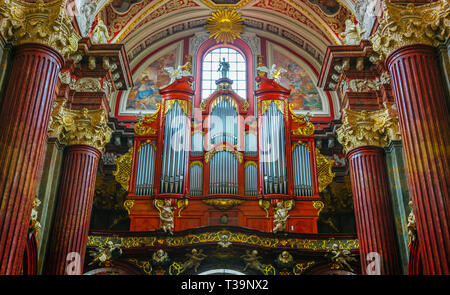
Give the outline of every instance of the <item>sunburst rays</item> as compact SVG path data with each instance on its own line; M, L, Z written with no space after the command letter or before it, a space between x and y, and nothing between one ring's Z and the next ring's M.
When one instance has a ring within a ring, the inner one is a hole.
M211 17L207 19L208 23L206 25L207 30L206 31L210 34L210 38L214 38L217 43L233 43L236 38L240 38L240 34L245 26L243 23L244 19L242 18L240 13L236 13L235 10L224 9L213 12Z

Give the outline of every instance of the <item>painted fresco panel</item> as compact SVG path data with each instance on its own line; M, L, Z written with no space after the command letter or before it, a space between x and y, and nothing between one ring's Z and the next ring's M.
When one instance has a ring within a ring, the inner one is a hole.
M163 69L166 67L176 67L176 50L172 50L153 61L148 67L144 69L134 83L135 85L129 93L127 98L126 107L126 111L151 111L156 110L157 104L162 100L158 90L169 84L170 80L170 77L168 72Z
M321 110L323 109L322 101L314 82L304 68L295 62L295 61L285 54L274 48L273 53L273 63L284 68L288 71L282 75L281 81L281 85L286 88L291 89L291 94L289 98L289 102L295 111L308 110L312 111Z

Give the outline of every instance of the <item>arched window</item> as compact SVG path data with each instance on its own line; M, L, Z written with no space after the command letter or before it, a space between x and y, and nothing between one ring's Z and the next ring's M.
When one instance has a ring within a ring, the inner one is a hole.
M202 62L202 93L201 91L202 100L206 99L216 90L217 86L215 82L217 79L221 78L221 73L218 69L223 58L230 64L230 70L227 77L233 81L232 88L238 95L247 100L247 67L245 58L242 53L233 48L227 47L218 47L206 53Z

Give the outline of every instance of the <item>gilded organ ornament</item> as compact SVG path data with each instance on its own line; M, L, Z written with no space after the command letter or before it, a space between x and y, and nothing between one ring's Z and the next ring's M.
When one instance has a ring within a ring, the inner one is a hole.
M133 153L133 148L130 148L127 153L115 159L116 167L117 167L116 171L112 172L117 182L127 191L128 191L129 186L129 182L131 174L132 163Z
M236 38L240 38L240 34L241 34L244 27L243 23L244 19L240 16L242 15L234 10L224 9L213 12L211 17L207 19L208 23L205 25L207 30L206 31L210 34L210 38L214 38L217 43L233 43Z
M322 192L332 181L335 175L336 174L332 172L332 168L334 161L325 156L320 153L319 149L316 148L315 151L316 161L316 165L318 180L319 188L319 192Z

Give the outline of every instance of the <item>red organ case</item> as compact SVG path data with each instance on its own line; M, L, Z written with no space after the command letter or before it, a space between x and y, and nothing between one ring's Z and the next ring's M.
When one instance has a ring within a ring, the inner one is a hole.
M290 108L288 102L289 90L281 86L275 81L262 76L257 76L258 87L255 93L257 104L256 114L248 112L248 102L233 91L231 79L223 78L216 81L217 90L197 106L193 107L194 91L191 86L193 77L182 77L160 91L162 99L156 112L146 116L135 124L134 146L117 160L116 178L129 193L124 205L129 212L131 231L159 230L162 223L160 216L163 206L168 206L174 215L172 231L177 231L206 226L235 226L255 229L267 232L282 231L301 233L317 233L318 213L323 206L318 192L331 182L333 175L331 168L332 162L318 152L314 145L314 126L306 116L295 114ZM277 229L277 213L281 207L289 216L281 227Z

